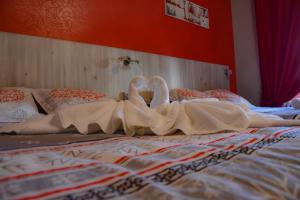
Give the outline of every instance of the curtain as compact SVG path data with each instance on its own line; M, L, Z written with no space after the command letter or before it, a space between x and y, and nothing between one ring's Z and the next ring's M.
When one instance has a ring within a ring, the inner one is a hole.
M256 17L257 21L258 42L260 59L260 66L262 86L262 106L282 106L282 104L290 99L300 91L300 0L255 0Z

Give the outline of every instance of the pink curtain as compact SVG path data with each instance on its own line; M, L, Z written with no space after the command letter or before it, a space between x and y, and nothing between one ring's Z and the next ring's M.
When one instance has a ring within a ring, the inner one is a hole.
M255 4L257 24L258 38L262 84L262 106L281 106L286 101L287 101L300 92L300 0L255 0Z

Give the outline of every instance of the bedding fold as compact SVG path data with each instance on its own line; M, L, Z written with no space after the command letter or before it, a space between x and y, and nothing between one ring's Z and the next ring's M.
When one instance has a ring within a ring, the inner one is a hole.
M0 128L0 132L14 132L22 134L57 133L75 130L83 134L93 133L97 131L102 131L110 134L114 133L118 130L122 130L128 135L142 135L148 133L153 133L157 135L166 135L171 134L177 131L181 131L187 135L216 133L222 131L240 131L252 127L258 128L273 126L300 126L300 120L284 120L278 116L254 112L248 109L247 105L243 104L234 104L230 102L219 101L214 98L189 100L180 102L176 101L171 103L167 103L169 98L167 85L162 78L156 76L149 79L142 77L136 77L131 81L129 89L129 101L127 100L118 102L112 99L105 99L101 101L71 106L46 116L26 121L26 122L6 127ZM154 99L149 108L137 91L146 86L150 83L157 86L154 87ZM157 80L157 83L152 83Z
M208 99L194 101L174 102L170 104L163 104L154 109L143 106L136 105L129 101L124 101L118 102L113 100L109 100L73 106L56 112L47 116L37 118L18 124L1 128L0 132L14 132L22 134L57 133L76 130L80 133L85 134L101 131L111 134L121 129L128 135L151 133L158 135L166 135L171 134L177 131L181 131L187 135L198 134L206 134L229 130L234 131L240 131L250 127L288 126L300 126L300 120L284 120L277 116L253 112L240 106L227 102L215 101Z

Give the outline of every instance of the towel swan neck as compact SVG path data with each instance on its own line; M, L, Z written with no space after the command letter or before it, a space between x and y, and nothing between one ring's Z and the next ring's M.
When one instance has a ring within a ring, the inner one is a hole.
M158 76L153 76L150 80L149 84L152 89L153 89L154 93L152 100L149 107L154 108L160 105L164 104L168 104L169 102L169 90L166 82L162 77Z
M140 90L144 88L148 85L148 79L146 77L142 76L136 76L130 81L128 95L128 100L134 104L141 106L147 106L147 105L143 98L139 93L139 89Z
M129 85L129 90L128 94L129 100L130 101L136 105L145 106L147 105L143 98L139 93L140 90L143 89L147 88L153 90L153 97L150 103L150 108L154 108L162 104L169 103L169 92L168 87L164 79L159 76L154 76L149 79L143 76L136 76L136 77L132 79Z

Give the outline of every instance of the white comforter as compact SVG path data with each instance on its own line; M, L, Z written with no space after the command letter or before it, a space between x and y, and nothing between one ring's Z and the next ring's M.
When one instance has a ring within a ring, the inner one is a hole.
M8 127L0 128L0 132L14 132L26 134L27 133L57 133L75 129L81 133L86 134L101 130L106 133L113 133L121 129L129 135L142 134L149 132L159 135L164 135L171 134L179 130L188 135L195 134L204 134L213 133L226 130L236 131L240 131L250 127L287 126L296 125L300 126L300 120L284 120L277 116L258 113L249 110L246 105L238 105L228 102L222 102L215 99L203 99L179 102L168 103L168 90L165 81L157 76L149 80L143 77L138 77L132 80L129 90L129 100L118 102L114 100L105 100L98 102L73 106L56 112L47 116L37 118L15 125ZM146 87L152 86L154 91L154 97L149 108L143 100L138 94L138 91Z

